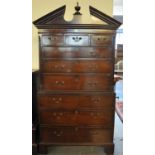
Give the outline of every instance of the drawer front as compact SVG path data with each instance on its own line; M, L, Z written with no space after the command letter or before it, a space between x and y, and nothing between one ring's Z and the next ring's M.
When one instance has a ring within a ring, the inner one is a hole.
M75 65L74 61L67 61L59 60L61 61L53 60L46 60L48 61L43 61L42 64L42 71L45 73L60 73L58 72L62 73L66 73L64 72L68 73L73 72L76 68L75 69Z
M112 73L113 69L113 65L112 61L108 60L80 60L82 61L74 60L47 60L42 62L42 71L45 73L77 73L75 72L80 73Z
M89 44L89 36L85 35L68 35L70 36L65 36L66 40L66 45L69 46L88 46Z
M77 143L75 144L80 143L78 144L85 143L92 143L96 144L111 143L113 140L113 130L111 129L107 129L96 127L97 128L85 127L86 128L80 127L76 127L76 126L74 127L41 127L40 130L40 140L43 144L44 142L47 143Z
M40 108L45 108L50 109L48 108L55 109L61 109L72 110L77 108L82 109L91 109L112 108L114 107L115 99L115 95L111 93L107 94L87 94L89 95L81 94L70 94L50 95L52 94L48 95L47 94L43 95L38 95L38 103Z
M95 48L93 47L58 47L60 48L56 47L42 47L42 57L45 58L111 58L113 57L112 48L110 47Z
M96 46L111 46L113 42L113 40L112 36L107 36L109 35L105 36L107 35L95 35L91 36L91 45Z
M114 110L108 109L110 110L98 111L83 111L76 109L72 111L66 111L62 110L56 111L57 110L50 111L46 111L44 110L40 111L40 122L41 124L66 125L66 124L69 125L102 125L105 127L110 128L108 127L113 127L113 124Z
M48 91L49 90L77 90L90 91L92 90L111 91L113 90L113 78L112 76L98 75L77 75L79 74L73 75L63 75L49 74L45 74L41 77L43 77L42 85L43 89Z
M48 46L53 45L54 46L65 45L64 36L62 35L45 35L47 36L42 36L41 38L41 42L43 46Z

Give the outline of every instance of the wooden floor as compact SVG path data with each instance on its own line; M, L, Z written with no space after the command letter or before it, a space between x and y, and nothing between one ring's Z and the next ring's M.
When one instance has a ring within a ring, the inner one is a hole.
M52 146L54 147L49 147L48 155L108 155L104 152L104 148L103 147L87 146ZM118 117L116 113L115 115L115 125L114 136L115 150L113 155L123 155L123 127L122 123Z

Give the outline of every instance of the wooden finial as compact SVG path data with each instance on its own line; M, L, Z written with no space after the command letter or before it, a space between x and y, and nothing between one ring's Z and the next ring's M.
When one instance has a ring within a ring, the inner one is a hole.
M77 6L75 6L76 13L75 11L74 15L83 15L79 12L81 8L82 7L80 7L78 2L77 1Z

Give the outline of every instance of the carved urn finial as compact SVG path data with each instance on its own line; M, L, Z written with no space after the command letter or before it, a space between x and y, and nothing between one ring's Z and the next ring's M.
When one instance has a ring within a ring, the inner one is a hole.
M77 6L75 6L76 13L75 11L74 15L83 15L79 12L81 8L82 7L80 7L78 2L77 1Z

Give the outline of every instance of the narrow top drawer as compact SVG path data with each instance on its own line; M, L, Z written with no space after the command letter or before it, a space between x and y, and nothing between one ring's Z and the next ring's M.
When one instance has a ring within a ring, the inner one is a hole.
M66 45L73 46L88 46L89 44L89 36L87 35L66 35Z
M42 45L45 46L56 45L54 46L60 45L64 45L65 43L65 41L63 40L65 40L63 35L44 35L46 36L42 36L41 41Z
M91 45L94 46L107 46L112 45L113 39L113 37L108 35L92 35L91 38Z

